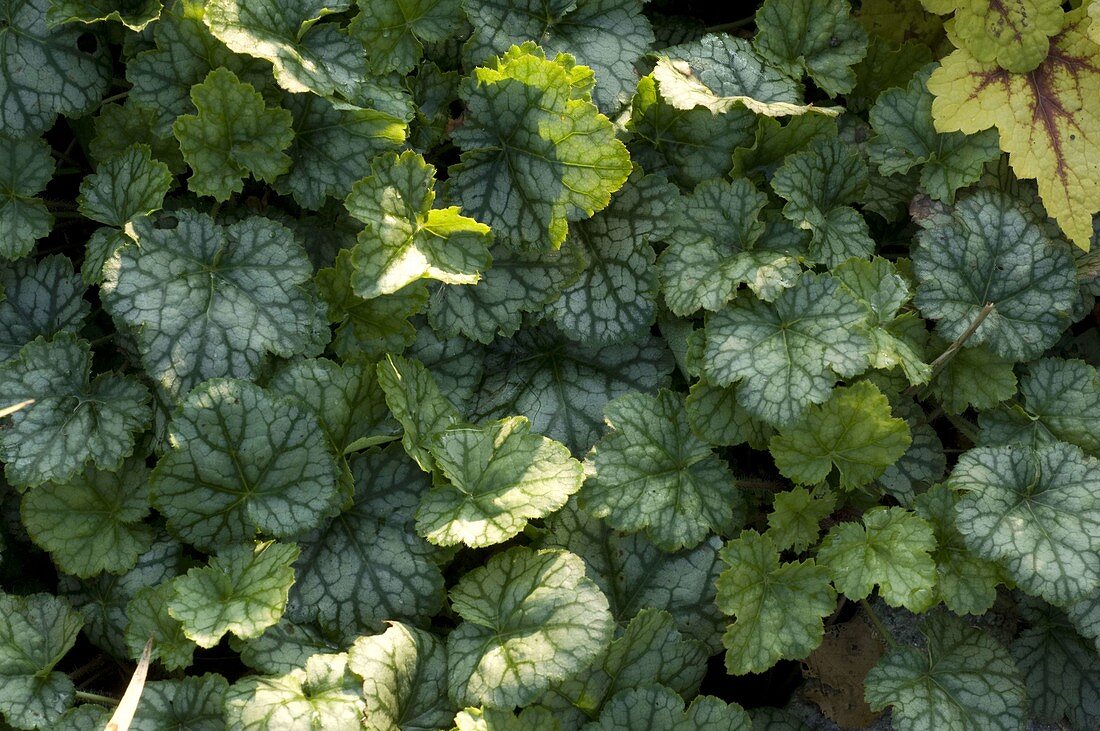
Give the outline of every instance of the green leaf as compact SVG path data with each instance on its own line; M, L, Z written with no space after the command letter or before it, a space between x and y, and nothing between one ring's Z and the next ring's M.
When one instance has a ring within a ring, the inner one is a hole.
M368 2L357 3L359 12L348 27L351 34L371 50L367 57L367 65L376 73L397 71L403 74L412 70L423 55L425 44L442 43L455 35L461 25L463 17L460 0L372 0Z
M612 399L633 391L652 392L666 384L673 365L669 352L657 338L649 337L633 342L601 347L572 342L553 326L524 329L512 339L493 343L486 356L486 372L472 409L472 417L478 419L498 419L514 414L526 414L535 430L564 443L576 454L584 454L604 428L603 409Z
M1068 244L1050 239L1030 212L1018 201L993 189L980 189L960 199L948 217L925 218L913 254L913 268L919 283L915 301L926 317L937 320L937 331L947 340L955 340L973 322L985 303L992 302L996 307L968 340L969 345L986 344L998 355L1017 360L1037 357L1056 340L1068 322L1068 315L1076 298L1075 269Z
M578 281L588 263L585 259L586 250L577 238L567 238L560 250L547 252L517 252L500 244L492 249L493 266L486 271L476 285L442 286L433 293L429 314L432 327L449 337L462 336L487 344L499 335L512 336L521 326L525 313L542 311L561 296L565 289Z
M706 326L706 372L709 380L719 386L741 381L737 399L750 413L775 426L787 425L795 421L809 404L825 402L837 378L854 376L866 369L871 345L864 329L868 315L867 310L833 277L807 272L792 287L781 292L771 304L752 296L740 297L731 305L708 318Z
M570 54L580 63L592 68L596 81L592 96L600 108L609 113L614 112L628 99L638 75L635 69L655 41L650 23L642 12L643 0L587 0L580 2L561 0L551 3L529 0L514 2L507 0L464 0L463 6L475 31L466 45L467 54L478 63L491 56L505 53L513 45L518 45L529 39L536 39L547 52Z
M296 669L285 675L274 677L246 676L232 686L226 695L225 708L229 731L263 731L267 729L286 729L290 731L313 729L348 729L359 728L365 709L359 690L358 680L347 670L347 656L343 654L314 655L308 659L304 668Z
M293 161L289 173L274 183L281 192L289 192L303 208L320 209L328 197L345 198L355 182L371 173L370 160L379 152L404 143L406 131L404 122L388 113L371 109L345 109L312 94L288 94L283 98L293 117L294 139L287 153Z
M88 144L91 161L102 163L124 153L136 143L150 147L153 158L167 164L172 174L180 174L187 169L176 139L171 136L170 125L174 118L167 119L167 132L160 116L161 111L137 104L134 100L138 92L136 87L131 89L124 104L104 104L94 120L95 135ZM185 109L193 109L188 95L189 87L182 89L182 100L185 104ZM163 21L154 26L154 33L166 23L172 21ZM139 62L132 60L129 68Z
M364 728L370 731L385 731L447 728L454 716L454 709L447 697L447 658L444 643L428 632L395 621L383 634L357 639L348 652L348 668L364 679L363 692L365 703Z
M168 614L181 623L184 633L201 647L213 647L229 631L242 640L255 637L277 622L285 608L290 587L294 580L293 562L300 556L297 545L267 542L254 545L235 545L224 548L203 567L190 569L186 574L173 581L173 595L168 604Z
M1022 631L1011 645L1011 653L1027 687L1031 715L1043 723L1058 723L1065 717L1075 729L1090 729L1100 724L1100 659L1092 646L1080 637L1062 612L1037 602L1029 601L1021 605L1021 612L1030 626Z
M153 159L151 150L147 145L135 144L101 164L95 173L85 177L81 183L79 196L77 200L79 211L85 216L101 223L120 228L136 216L149 214L161 208L166 194L172 186L173 180L167 164Z
M678 225L680 196L675 186L662 176L644 176L637 168L627 183L612 199L610 206L588 221L578 222L569 234L584 251L588 264L577 280L565 287L560 296L549 305L548 314L561 330L586 343L597 345L639 340L645 336L656 319L658 284L657 273L653 265L655 256L650 243L664 238Z
M914 401L903 398L894 405L895 413L906 420L913 441L902 457L879 476L877 482L885 491L895 497L902 505L911 506L913 498L922 490L940 481L944 476L947 464L944 447L936 431L928 422L928 418L923 409Z
M936 548L932 553L937 573L935 592L937 596L951 611L961 615L969 614L980 615L992 608L997 596L996 587L1001 581L1002 573L997 565L976 555L966 545L956 526L957 498L947 485L938 485L915 497L913 506L916 512L934 527Z
M0 430L0 457L5 463L5 475L13 485L31 487L50 481L65 481L78 473L90 461L105 470L117 469L134 450L136 437L150 422L149 393L145 387L130 377L108 372L91 379L92 356L88 343L68 333L60 333L50 340L40 337L23 347L18 358L0 364L0 405L6 406L34 398L34 403L12 414L6 428Z
M302 553L295 566L295 584L291 591L287 614L296 621L316 621L324 630L346 637L380 629L384 621L404 619L422 623L442 609L445 585L439 564L441 552L415 534L414 519L415 509L430 486L430 480L407 458L399 446L392 445L383 451L371 451L353 459L350 466L356 482L353 505L318 529L298 538Z
M435 378L444 396L465 411L478 389L485 374L485 348L480 344L462 337L444 338L429 327L422 327L417 330L416 340L407 352L425 365Z
M376 444L389 441L397 437L397 427L388 410L372 363L349 361L341 364L322 358L296 360L280 368L268 382L267 388L272 392L287 396L303 408L312 412L337 452L344 454Z
M697 696L685 710L683 699L672 690L662 685L648 685L625 690L612 699L600 715L598 720L585 726L583 731L750 731L753 726L748 714L736 703L727 704L716 696Z
M311 92L327 98L338 92L345 96L353 96L358 82L367 76L365 51L361 43L351 38L334 23L316 23L326 15L348 10L350 0L275 2L271 0L214 0L208 4L204 20L211 33L235 52L272 62L275 79L282 88L293 93Z
M818 564L828 569L838 590L854 601L865 599L877 584L880 597L890 606L902 606L914 611L920 611L931 605L933 587L936 580L936 565L930 554L937 546L932 526L921 517L900 507L877 507L864 512L861 525L854 522L844 522L833 526L822 542L817 552Z
M60 332L79 333L90 313L90 305L82 296L86 289L73 270L72 262L62 255L52 255L36 261L32 258L26 258L0 268L0 293L4 294L0 302L0 362L15 359L23 346L40 336L51 337Z
M975 182L981 177L985 165L998 159L1000 155L997 135L989 129L970 136L955 132L938 133L934 125L931 111L933 96L925 86L932 69L926 67L911 80L905 89L891 88L879 95L869 113L869 120L876 135L868 146L870 162L877 166L884 176L905 173L921 165L920 185L932 198L949 203L954 201L956 191Z
M855 75L851 67L862 59L867 50L867 34L851 16L851 8L847 0L767 0L757 12L755 18L758 31L754 41L757 50L770 62L792 77L800 78L805 72L819 88L831 96L848 92L855 85Z
M1020 74L1032 71L1046 58L1050 49L1050 37L1056 35L1062 29L1065 17L1060 4L1054 0L1013 0L1009 2L991 3L972 0L928 0L925 4L928 9L941 14L956 10L952 30L952 39L959 47L967 49L974 57L983 62L994 62L1003 69Z
M1098 651L1100 651L1100 589L1077 601L1070 603L1065 607L1068 617L1082 636L1093 639Z
M771 513L767 516L768 528L766 533L779 551L792 550L796 553L801 553L819 541L821 522L833 512L836 506L836 497L823 490L817 495L802 487L797 487L775 495Z
M285 357L320 350L324 323L317 303L305 284L313 269L289 230L270 219L252 216L222 228L208 215L184 209L154 221L143 219L133 222L135 243L122 248L106 267L106 280L101 289L105 307L118 324L136 328L138 345L146 368L175 398L181 398L198 383L212 377L254 378L264 357L269 352Z
M809 114L789 118L783 126L778 119L760 115L755 121L755 137L748 140L733 153L732 175L770 178L788 155L804 150L810 143L819 138L832 139L838 135L837 120L823 115Z
M630 532L645 529L648 538L664 550L673 551L698 545L711 531L727 534L744 520L744 502L726 465L691 430L684 407L683 395L662 389L654 396L638 393L621 396L605 406L605 418L611 430L590 452L589 463L594 474L587 479L579 500L581 507L596 517L606 519L613 528Z
M352 273L351 285L357 296L367 298L393 293L418 279L429 278L452 284L475 284L492 260L487 249L491 239L489 227L461 214L457 206L433 210L435 177L435 168L416 153L407 151L399 155L392 153L381 156L372 163L372 174L354 185L344 205L352 215L366 224L351 252Z
M537 698L552 683L562 681L594 660L611 639L613 623L606 598L585 574L583 560L571 553L554 550L535 551L524 547L516 547L488 559L484 565L467 573L451 591L452 608L464 621L453 630L447 640L449 689L452 701L460 705L483 704L501 707L524 705Z
M1000 356L984 345L976 345L959 350L949 360L930 385L931 390L947 413L960 414L970 407L981 410L991 409L1001 402L1012 397L1016 393L1017 379L1013 369L1013 359ZM933 350L943 351L948 345L947 341L939 338L933 340Z
M1096 368L1082 361L1050 358L1031 362L1020 382L1020 404L1000 408L982 413L980 417L983 444L994 445L1013 443L1038 444L1053 441L1061 441L1075 444L1094 456L1100 456L1100 375Z
M512 710L480 707L463 709L454 717L454 731L563 731L560 722L546 708L539 706L528 706L516 715Z
M70 22L79 22L89 24L113 20L117 21L134 31L140 31L160 16L162 3L158 0L52 0L47 15L47 22L52 26Z
M193 655L196 645L185 633L182 624L169 614L169 603L175 599L175 585L173 581L167 581L158 585L139 590L125 606L125 613L129 620L125 630L125 642L132 657L139 657L149 637L154 641L151 658L161 662L167 670L177 670L189 667L193 661Z
M949 486L964 493L958 504L956 523L968 546L983 558L1002 563L1022 590L1060 604L1078 599L1100 586L1100 506L1095 499L1100 489L1100 464L1075 446L1056 442L1033 448L1015 446L977 448L962 454L948 481Z
M298 624L290 621L287 616L293 609L294 596L290 596L287 611L280 620L258 637L246 640L230 637L229 645L240 653L242 662L261 673L269 675L280 675L305 666L307 659L318 654L336 654L346 649L346 643L325 632L313 624Z
M717 604L720 610L736 619L723 634L723 643L726 648L726 670L736 675L764 671L781 659L803 659L821 643L824 631L823 618L834 611L836 595L829 581L828 570L811 559L799 562L781 563L778 550L770 537L746 530L736 539L729 541L719 555L727 567L717 579Z
M683 221L668 237L668 247L660 254L659 265L665 302L674 313L685 317L701 308L715 312L736 296L739 285L748 284L761 298L772 299L780 291L794 284L801 270L797 260L790 252L770 249L768 240L759 242L766 229L760 215L768 199L747 178L732 181L710 180L702 183L687 197Z
M422 496L416 516L417 531L435 545L449 546L462 543L473 548L485 547L506 541L521 532L530 520L544 517L560 509L581 486L584 478L582 464L571 458L565 445L531 432L527 417L515 416L479 427L455 425L433 436L430 449L435 464L437 484Z
M922 630L927 638L927 648L923 650L901 646L889 651L866 676L865 697L873 710L877 711L892 706L894 727L900 731L961 731L980 728L991 731L1016 731L1023 728L1027 717L1025 687L1008 651L989 635L946 614L937 614L930 617Z
M224 704L229 685L225 678L217 674L208 673L203 675L186 677L176 680L156 680L146 682L130 730L135 731L160 731L173 728L184 728L194 731L223 731L226 727Z
M287 110L266 108L263 98L249 83L240 81L232 71L220 68L209 73L203 82L192 87L190 95L198 114L178 116L172 127L173 134L179 142L183 156L194 172L188 181L188 189L199 195L210 195L221 202L243 190L243 180L250 174L260 180L271 182L290 169L292 159L284 153L294 137L292 115Z
M81 617L62 600L44 593L20 597L0 592L0 715L16 728L31 729L50 727L73 702L74 692L73 682L63 673L52 669L73 646L83 623Z
M55 166L49 145L41 138L23 139L12 139L0 134L0 243L0 259L17 259L29 253L37 240L43 238L49 233L53 219L44 202L35 196L44 190L54 174ZM0 120L5 116L0 105ZM0 81L0 95L4 89ZM0 29L0 33L6 34L6 29Z
M688 419L695 434L708 443L717 446L732 446L746 443L754 449L766 450L768 440L773 433L772 428L753 416L737 402L737 387L715 387L701 379L694 384L685 400L685 407Z
M621 187L632 170L626 147L615 138L612 124L589 99L594 79L591 69L575 64L572 56L561 55L549 60L538 46L528 42L486 62L463 84L462 97L466 107L464 123L451 136L462 151L460 164L450 167L450 181L467 214L489 225L499 237L539 249L559 248L566 237L568 221L587 218L608 205L612 193Z
M93 38L91 49L86 52L78 43L84 29L71 27L51 28L47 22L49 0L7 0L3 5L4 24L0 29L0 48L4 49L0 63L0 135L18 138L36 135L50 128L58 114L78 116L90 110L107 91L111 75L111 57L104 42Z
M154 472L151 487L153 504L166 518L173 533L204 550L252 538L258 532L278 537L295 535L318 526L324 519L337 513L342 499L338 485L340 470L313 415L286 400L274 398L255 385L243 381L212 379L193 390L172 419L169 435L170 450L161 457Z
M583 558L589 575L608 599L612 613L619 627L624 629L630 620L649 607L669 611L681 633L703 643L711 654L721 649L720 635L725 623L715 604L715 582L721 567L718 557L721 540L713 535L695 548L674 553L662 551L645 538L643 533L626 534L613 530L603 521L598 520L577 508L575 500L547 521L548 534L542 545L567 549Z
M864 486L879 476L902 456L911 443L909 428L904 420L893 417L889 401L873 383L861 381L847 387L837 388L823 405L811 405L799 419L783 429L769 441L769 449L780 472L798 484L811 485L824 482L835 467L840 488L849 490Z
M811 231L810 256L833 267L851 257L867 257L873 252L875 246L863 217L849 205L860 200L868 185L868 169L862 158L851 148L834 138L816 138L803 150L789 155L772 179L772 186L776 193L787 201L783 209L784 216L800 227Z
M406 451L424 471L432 471L435 463L433 454L429 451L434 437L462 420L453 405L441 392L433 376L419 362L391 354L377 366L378 382L385 394L385 398L390 410L403 427L402 443Z
M141 460L133 459L123 464L117 473L98 470L90 466L66 482L47 483L27 492L20 503L22 520L34 542L49 551L55 563L64 572L86 579L102 571L118 573L132 568L140 555L151 547L154 536L152 528L141 521L149 514L148 473Z

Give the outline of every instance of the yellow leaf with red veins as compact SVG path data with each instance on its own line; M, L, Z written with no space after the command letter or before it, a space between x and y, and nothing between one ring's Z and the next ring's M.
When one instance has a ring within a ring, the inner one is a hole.
M958 131L970 134L995 126L999 130L1001 149L1009 153L1013 170L1019 178L1035 178L1043 204L1071 241L1086 251L1093 231L1092 215L1100 209L1100 75L1100 46L1088 37L1089 18L1081 10L1068 14L1065 28L1051 40L1050 52L1041 64L1028 74L1014 74L994 64L980 61L964 48L950 54L928 80L928 89L936 96L931 109L937 131L944 132Z

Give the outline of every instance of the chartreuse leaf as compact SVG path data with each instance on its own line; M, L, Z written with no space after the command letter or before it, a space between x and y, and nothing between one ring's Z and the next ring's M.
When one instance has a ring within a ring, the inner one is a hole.
M948 217L925 219L913 255L913 268L919 283L915 301L926 317L937 320L937 332L952 341L969 327L987 302L996 306L969 339L967 344L987 344L997 355L1018 360L1036 357L1056 341L1069 320L1069 313L1077 297L1073 259L1068 245L1048 238L1039 222L1021 202L988 187L961 198Z
M422 496L416 515L416 530L433 544L445 546L463 544L476 549L500 543L520 533L530 520L544 517L560 509L581 486L584 478L582 465L572 458L565 446L546 437L530 433L530 423L525 416L513 416L481 427L456 425L434 435L429 448L435 464L437 484Z
M123 247L106 266L106 280L101 289L105 308L118 323L137 328L137 340L146 368L174 397L181 398L200 381L213 377L254 378L266 352L286 357L319 349L323 318L315 299L305 285L313 269L288 228L266 218L249 217L223 228L206 214L183 209L156 222L143 218L132 223L136 243Z
M406 73L414 68L423 55L425 44L444 42L457 32L463 18L460 0L370 0L358 3L359 12L348 27L351 34L371 50L367 55L367 64L374 71L380 73L395 71Z
M146 682L131 727L132 731L160 731L167 728L184 728L196 731L223 731L226 727L224 704L229 684L220 674L208 673L203 675L183 677L177 680L156 680Z
M650 22L642 12L643 0L588 0L545 3L534 0L491 0L487 2L464 0L462 4L475 31L466 45L467 53L478 63L490 56L506 52L510 46L535 38L548 53L570 53L580 63L593 68L596 81L593 97L601 109L609 113L616 111L627 99L638 77L634 67L650 49L654 41Z
M5 21L0 29L0 45L4 50L0 62L0 135L18 138L36 135L50 128L58 114L78 116L98 103L108 87L111 76L111 58L105 43L95 40L90 50L84 50L78 43L83 29L71 27L50 27L47 21L48 0L5 0L2 11Z
M1025 687L1008 651L988 634L944 613L930 616L922 630L928 641L924 650L898 645L881 658L865 678L865 697L872 709L877 711L892 706L894 727L901 731L962 731L981 728L991 731L1017 731L1024 726L1027 717Z
M934 7L933 12L950 13L952 0L865 0L860 4L859 20L872 37L878 37L899 45L908 39L913 39L931 47L941 40L944 33L943 20L928 12L924 6Z
M833 526L820 545L816 556L819 564L828 570L837 589L852 600L866 599L877 584L880 597L890 606L903 606L913 611L922 611L932 604L932 590L936 580L936 565L930 554L937 546L932 526L921 517L900 507L875 507L863 513L862 526L854 522L844 522Z
M817 138L802 151L789 155L772 179L772 186L776 193L787 201L783 209L784 216L800 227L811 231L810 256L833 267L851 257L866 257L872 253L875 246L864 218L849 205L861 199L868 185L868 170L865 162L854 150L835 138Z
M802 659L818 646L824 634L823 618L834 611L836 594L829 582L828 568L815 564L813 559L781 564L778 550L769 535L746 530L723 547L720 556L726 567L717 580L717 605L721 611L734 617L721 639L726 649L725 661L727 672L736 675L766 670L781 659Z
M432 374L420 362L395 355L389 355L377 365L378 382L385 394L385 399L391 411L403 428L402 443L406 451L425 472L434 469L434 457L430 449L434 437L453 425L460 423L461 418L456 408L442 393Z
M645 538L643 533L626 534L611 529L605 521L598 520L577 508L575 499L546 522L549 532L541 545L566 549L583 557L589 575L608 599L612 613L619 627L626 627L628 622L647 607L669 611L681 633L703 643L711 654L721 649L720 635L725 623L714 602L715 582L721 568L718 552L722 544L720 539L713 535L695 548L674 553L662 551Z
M553 326L524 329L512 339L493 343L486 357L486 373L472 410L475 418L501 418L518 413L528 416L534 429L564 443L576 454L584 454L604 429L603 412L605 405L614 398L633 391L651 392L666 384L673 365L671 357L661 341L651 336L623 344L597 347L571 341Z
M939 133L935 128L932 115L933 96L925 87L932 68L926 68L919 72L904 89L896 88L888 89L879 95L869 113L869 120L876 135L868 146L869 157L883 175L904 174L916 167L921 166L921 186L932 198L950 203L954 200L956 191L978 181L986 164L997 159L1000 154L996 132L987 130L971 135L954 132Z
M1026 684L1032 716L1041 722L1057 724L1067 717L1074 729L1095 728L1100 722L1100 659L1092 646L1077 634L1073 626L1061 611L1033 600L1020 603L1021 613L1029 625L1012 643L1011 652Z
M80 616L64 601L48 594L17 596L0 592L0 715L15 728L24 729L50 728L73 702L74 686L68 676L52 669L74 645L83 622Z
M1066 15L1065 26L1051 41L1051 49L1044 60L1028 74L1015 74L978 59L967 48L959 48L943 60L928 82L928 88L936 98L931 110L939 132L957 131L972 134L996 126L1000 134L1000 147L1009 154L1013 169L1019 178L1035 178L1043 205L1074 244L1086 250L1093 232L1092 215L1100 206L1100 176L1092 166L1100 151L1100 116L1087 110L1100 84L1100 47L1086 35L1090 19L1080 9Z
M117 21L134 31L140 31L160 16L162 3L158 0L55 0L51 0L46 19L51 26L69 22L94 23L113 20Z
M913 505L915 512L931 524L935 533L936 548L932 553L937 573L935 594L951 611L961 615L969 614L980 615L989 610L996 600L996 586L1000 583L1002 571L996 564L980 557L967 547L963 538L956 526L956 511L957 496L945 485L937 485L926 492L916 496Z
M771 539L778 550L791 550L799 554L818 542L822 521L832 513L836 506L836 497L831 493L824 490L812 492L800 486L775 495L771 513L767 516L768 526L766 535Z
M400 729L427 729L446 728L454 716L454 708L447 698L447 659L445 644L429 632L395 621L383 634L358 638L348 651L348 668L363 679L363 697L365 702L364 727L370 731L394 731Z
M672 690L662 685L648 685L625 690L619 694L605 707L598 720L583 727L585 731L750 731L753 727L749 715L736 703L727 704L715 696L697 696L685 710L683 699Z
M491 261L488 248L491 239L489 227L461 214L459 207L433 208L436 169L415 152L407 151L399 155L392 153L380 156L372 164L372 174L354 185L344 205L352 215L366 224L351 252L351 262L354 268L350 283L357 296L367 298L393 293L418 279L429 278L452 284L476 284Z
M328 197L344 198L348 193L353 183L369 174L371 158L379 152L404 142L406 129L403 121L389 113L373 109L339 108L329 101L311 94L289 94L284 97L285 104L293 116L294 140L287 152L293 161L289 174L274 183L280 191L289 191L301 206L312 209L320 209Z
M0 259L18 259L31 251L35 241L48 235L53 219L44 202L34 196L44 190L54 173L55 166L49 145L41 138L13 139L0 134Z
M525 313L540 312L560 297L567 287L578 282L587 263L585 249L576 238L567 238L560 250L545 252L518 252L501 244L492 249L493 266L486 271L476 285L442 286L433 293L429 313L431 326L449 337L461 336L487 344L499 335L507 337L515 334L522 324Z
M312 414L285 399L275 398L253 384L240 380L213 379L192 390L170 423L169 440L171 447L159 460L151 484L153 504L166 516L170 530L184 540L205 550L252 538L258 532L278 537L294 535L318 526L324 519L337 513L342 500L338 484L340 471L324 436Z
M369 452L353 459L351 466L356 486L352 506L319 528L298 538L302 553L295 565L295 582L286 614L296 621L314 621L327 631L346 637L380 629L384 621L402 619L425 621L441 609L444 597L444 583L439 564L440 552L415 534L414 519L415 509L430 486L428 477L419 471L398 445L392 445L385 450Z
M612 199L610 205L591 219L577 223L571 228L570 235L579 247L583 248L588 264L578 279L565 287L559 297L550 304L547 312L557 325L575 339L593 345L642 340L656 319L658 280L651 243L665 238L681 224L680 195L675 185L662 176L645 175L637 168L629 180Z
M970 407L983 410L993 408L999 403L1012 397L1017 391L1017 379L1013 369L1014 359L998 356L987 345L972 345L956 352L930 384L931 390L947 413L960 414ZM942 352L949 344L941 338L934 338L932 350Z
M484 565L467 573L451 591L452 609L464 620L452 631L447 640L449 692L452 701L461 706L479 704L503 707L525 705L538 697L554 682L559 682L584 668L597 657L611 639L613 623L606 598L585 574L584 562L574 554L558 550L536 550L517 546L488 559Z
M152 528L141 522L149 512L148 487L148 471L140 460L129 460L116 472L106 472L89 466L81 473L64 482L47 483L27 492L21 503L22 522L35 543L49 551L55 563L64 572L86 579L102 571L118 573L132 568L140 555L152 546L154 535Z
M465 708L454 717L454 731L563 731L560 722L546 708L539 706L530 706L521 710L518 715L510 709L489 708L483 707Z
M955 11L951 33L952 40L981 62L994 63L1002 69L1019 74L1024 74L1033 70L1046 58L1050 49L1050 37L1058 34L1066 19L1058 0L1011 0L1007 2L984 2L977 0L924 0L925 7L934 13L944 14Z
M831 96L848 92L855 85L855 75L851 67L862 59L867 50L867 34L851 16L851 5L845 0L767 0L756 13L757 34L754 41L756 48L767 60L793 78L801 78L803 74L808 75L818 87Z
M304 666L281 676L246 676L231 686L226 695L225 708L229 731L263 731L267 729L320 729L324 731L359 728L365 710L357 678L347 671L347 654L319 654L309 658Z
M833 269L832 273L871 311L873 326L868 330L873 346L870 358L871 366L877 369L888 370L898 365L912 385L926 384L931 375L931 367L923 361L923 340L926 336L924 323L913 313L898 314L900 309L911 299L910 286L891 261L877 257L869 261L862 259L849 259Z
M825 404L810 406L797 421L782 429L769 441L769 449L780 472L799 484L812 485L824 482L835 467L840 489L850 490L870 483L903 455L911 443L909 428L904 420L893 417L889 402L877 387L868 381L860 381L849 387L836 388Z
M166 194L172 186L172 177L167 164L153 159L149 146L136 144L101 164L95 173L85 177L80 186L80 194L77 200L80 212L88 218L120 229L134 217L148 214L161 208Z
M760 215L768 199L748 179L740 178L733 181L709 180L700 184L686 199L683 221L667 237L668 245L661 254L658 263L665 302L673 313L686 316L701 308L715 312L735 296L739 286L745 282L762 298L771 299L780 291L794 283L801 271L798 260L788 252L769 249L767 240L757 245L766 230Z
M50 337L60 332L78 333L90 313L90 305L83 297L85 286L74 272L71 260L62 255L52 255L41 259L25 258L0 268L0 362L15 358L23 346L40 336Z
M292 116L288 110L267 108L262 97L248 82L241 82L233 72L222 67L209 73L203 82L192 87L190 95L198 114L178 116L172 127L174 136L179 140L182 154L194 172L188 181L188 189L199 195L209 195L222 202L243 189L243 180L251 174L260 180L272 182L291 167L291 158L283 152L293 140Z
M293 562L298 558L299 550L295 544L264 543L233 545L220 550L205 567L193 568L173 582L173 594L168 604L168 613L181 624L185 635L201 647L213 647L228 631L242 640L255 637L277 622L283 613L294 577Z
M1013 443L1036 444L1059 440L1075 444L1094 456L1100 456L1100 374L1095 367L1083 361L1052 358L1030 362L1020 382L1020 403L981 413L982 444L1004 444Z
M133 378L108 372L91 379L92 356L89 344L68 333L60 333L50 340L40 337L23 347L18 357L0 365L0 407L34 399L34 403L12 414L5 429L0 429L0 458L5 462L5 475L12 484L21 487L33 487L49 481L67 481L90 462L105 470L117 469L133 451L137 434L148 426L151 418L148 390Z
M461 89L466 108L465 121L451 136L462 151L460 164L450 168L450 181L466 213L490 226L497 235L517 243L543 249L560 247L567 233L568 221L587 218L608 205L611 194L622 186L632 170L626 147L615 138L612 123L598 112L590 97L594 80L592 70L575 64L573 57L561 53L551 60L532 42L513 47L474 70Z
M957 506L956 523L968 546L982 557L1002 564L1022 590L1061 605L1080 598L1100 587L1100 506L1095 498L1100 490L1100 463L1071 444L1056 442L1032 448L1015 445L973 449L963 454L948 480L949 487L964 493Z
M270 0L215 0L208 5L203 19L210 32L235 52L267 60L272 63L275 79L282 88L295 93L311 92L328 97L338 92L347 95L352 94L358 82L368 75L363 45L350 37L334 23L316 23L325 15L342 12L348 9L351 0L294 0L290 2L274 2Z
M341 250L333 266L317 272L316 281L320 296L327 306L327 319L336 325L332 348L336 354L344 358L364 357L372 359L380 357L388 352L399 352L409 346L416 337L416 331L408 319L423 310L428 301L428 292L424 282L416 282L391 295L365 299L356 295L351 285L351 280L355 273L350 250Z
M744 502L726 465L690 430L682 395L662 389L654 396L638 393L627 394L609 403L603 411L611 432L598 442L588 457L592 472L580 497L580 506L598 518L604 518L616 529L630 532L644 529L648 538L664 550L672 551L697 545L711 532L728 533L743 520Z
M854 376L867 368L871 344L865 330L869 311L834 277L807 272L790 288L783 290L771 304L752 296L743 296L708 319L706 326L706 376L718 386L740 381L738 400L749 412L770 424L778 426L793 423L810 404L825 402L837 378Z

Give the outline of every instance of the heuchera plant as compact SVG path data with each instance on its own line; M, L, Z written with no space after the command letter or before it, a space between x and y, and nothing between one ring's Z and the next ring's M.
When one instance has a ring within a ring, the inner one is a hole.
M1100 0L769 0L746 10L641 0L0 0L0 729L103 729L150 639L152 662L137 704L114 719L134 730L728 731L868 726L906 731L1019 731L1035 720L1081 731L1100 729L1100 227Z

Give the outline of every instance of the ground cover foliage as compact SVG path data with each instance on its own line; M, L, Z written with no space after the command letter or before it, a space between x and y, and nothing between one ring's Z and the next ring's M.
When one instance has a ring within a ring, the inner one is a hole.
M741 11L654 0L134 0L0 0L0 729L102 729L150 637L153 662L131 729L794 730L827 717L845 729L886 722L899 731L1018 730L1035 721L1086 731L1100 727L1100 257L1100 2L944 0L769 0Z

